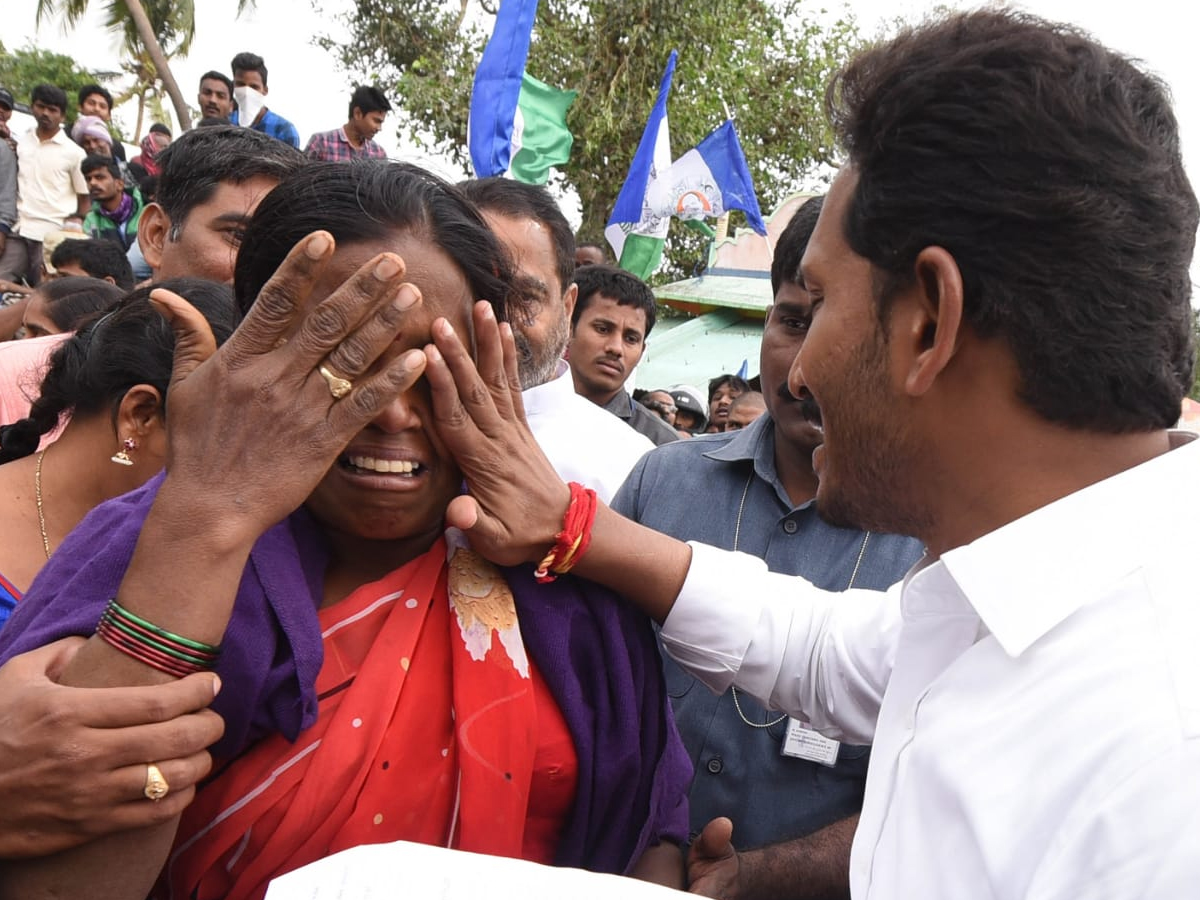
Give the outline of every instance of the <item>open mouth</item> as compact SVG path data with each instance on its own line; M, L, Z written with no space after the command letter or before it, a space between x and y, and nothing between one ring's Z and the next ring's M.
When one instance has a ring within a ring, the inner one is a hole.
M410 460L381 459L369 456L344 454L338 460L338 465L345 470L355 474L381 474L415 478L426 471L426 467L420 463Z

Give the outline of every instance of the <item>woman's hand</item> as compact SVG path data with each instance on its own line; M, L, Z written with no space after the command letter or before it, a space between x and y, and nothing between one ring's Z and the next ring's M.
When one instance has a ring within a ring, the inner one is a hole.
M474 548L492 561L507 565L540 560L554 543L570 499L570 491L549 463L525 422L517 366L517 354L510 326L497 324L491 305L480 301L473 310L478 362L473 362L468 351L444 318L433 324L434 346L426 347L426 374L431 386L437 431L463 473L471 494L454 498L447 511L447 523L466 531Z
M236 333L218 351L204 318L179 296L157 289L151 298L176 331L177 349L168 400L169 418L168 482L171 495L208 511L240 540L253 539L300 506L349 442L396 395L408 389L423 372L426 357L419 351L400 352L395 341L408 311L422 300L416 286L402 282L406 266L401 258L388 252L374 257L328 297L313 306L312 293L335 248L327 232L316 232L298 243L262 291ZM340 399L333 393L341 378L352 386Z

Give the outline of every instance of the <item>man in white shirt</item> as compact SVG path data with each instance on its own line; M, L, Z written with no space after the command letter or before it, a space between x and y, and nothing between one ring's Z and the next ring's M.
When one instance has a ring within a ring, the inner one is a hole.
M1200 538L1200 444L1171 431L1193 368L1189 267L1200 214L1182 164L1176 123L1163 85L1084 35L1013 12L988 10L944 17L869 50L850 63L833 85L833 121L850 160L833 185L801 267L813 307L810 330L788 378L793 395L808 389L820 406L825 442L813 454L820 512L833 521L919 537L928 555L890 592L831 595L749 557L670 540L601 508L576 572L618 590L658 619L667 651L716 691L734 685L840 739L874 743L864 804L852 854L851 890L855 898L1179 898L1195 896L1200 879L1200 609L1191 566ZM464 347L440 335L426 370L445 420L441 432L475 492L452 505L447 520L467 530L476 549L501 562L541 559L561 528L569 497L512 418L495 372L485 372L501 413L475 405L469 419L455 414L455 390L479 392ZM693 849L692 865L722 865L729 856L728 834L708 833Z
M545 188L498 177L462 182L457 189L477 207L512 256L526 307L521 309L522 298L514 299L512 323L519 350L519 368L526 419L539 445L563 481L575 481L594 489L603 501L609 501L641 456L655 444L597 405L576 393L568 365L562 358L567 343L578 289L574 282L574 234L556 202Z
M70 221L78 231L90 205L87 184L80 167L86 153L61 129L68 101L65 92L55 86L43 84L32 89L30 110L37 122L37 126L18 140L18 216L13 236L19 249L23 250L20 259L12 261L13 275L25 278L30 285L36 285L41 276L43 238L51 232L63 229ZM0 274L6 280L14 280L5 272Z

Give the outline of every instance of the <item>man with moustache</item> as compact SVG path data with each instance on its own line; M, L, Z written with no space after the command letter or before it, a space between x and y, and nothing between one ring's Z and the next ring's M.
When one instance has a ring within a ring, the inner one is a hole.
M210 71L201 76L197 100L202 118L218 119L228 122L233 109L233 95L234 85L232 79L222 73L215 71Z
M645 352L647 338L655 322L656 312L654 293L641 279L614 266L592 264L576 268L574 280L578 293L572 319L568 358L576 392L598 406L603 408L658 445L680 440L674 429L631 397L624 386Z
M577 296L573 231L554 199L545 188L500 177L464 181L456 188L476 206L513 259L525 308L513 310L511 322L518 349L519 374L527 422L541 449L562 479L576 481L595 490L600 498L608 503L639 458L655 444L576 392L568 363L563 359Z
M812 467L812 452L822 441L819 410L808 391L794 398L787 387L788 372L804 342L813 311L798 268L821 209L820 197L800 207L778 240L771 271L774 302L766 318L760 354L761 382L768 411L743 429L701 436L653 451L641 460L614 499L611 507L626 517L673 537L750 553L764 560L772 571L803 576L824 589L885 588L898 581L923 552L918 540L828 525L818 514L814 500L818 481ZM716 817L732 819L735 854L717 869L691 872L691 889L717 897L831 898L847 895L850 849L864 790L869 748L825 739L799 721L766 709L751 697L733 687L716 696L667 657L664 663L675 719L696 769L689 800L693 839Z

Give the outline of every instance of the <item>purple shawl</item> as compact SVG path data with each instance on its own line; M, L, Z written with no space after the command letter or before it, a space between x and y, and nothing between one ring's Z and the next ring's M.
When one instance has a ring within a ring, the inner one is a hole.
M559 844L557 864L624 873L648 847L662 840L685 843L688 826L686 796L692 769L669 709L655 639L649 621L607 590L585 580L567 577L545 586L534 582L531 565L504 570L516 600L524 644L556 699L574 740L579 765L575 803ZM316 719L315 681L323 660L317 612L328 552L322 534L313 518L301 509L266 532L255 544L242 577L217 670L224 687L212 706L226 721L225 735L212 749L217 758L232 758L264 735L278 731L293 740ZM158 476L142 488L95 508L70 535L37 578L0 634L0 661L68 635L91 635L108 600L116 593L163 476Z

